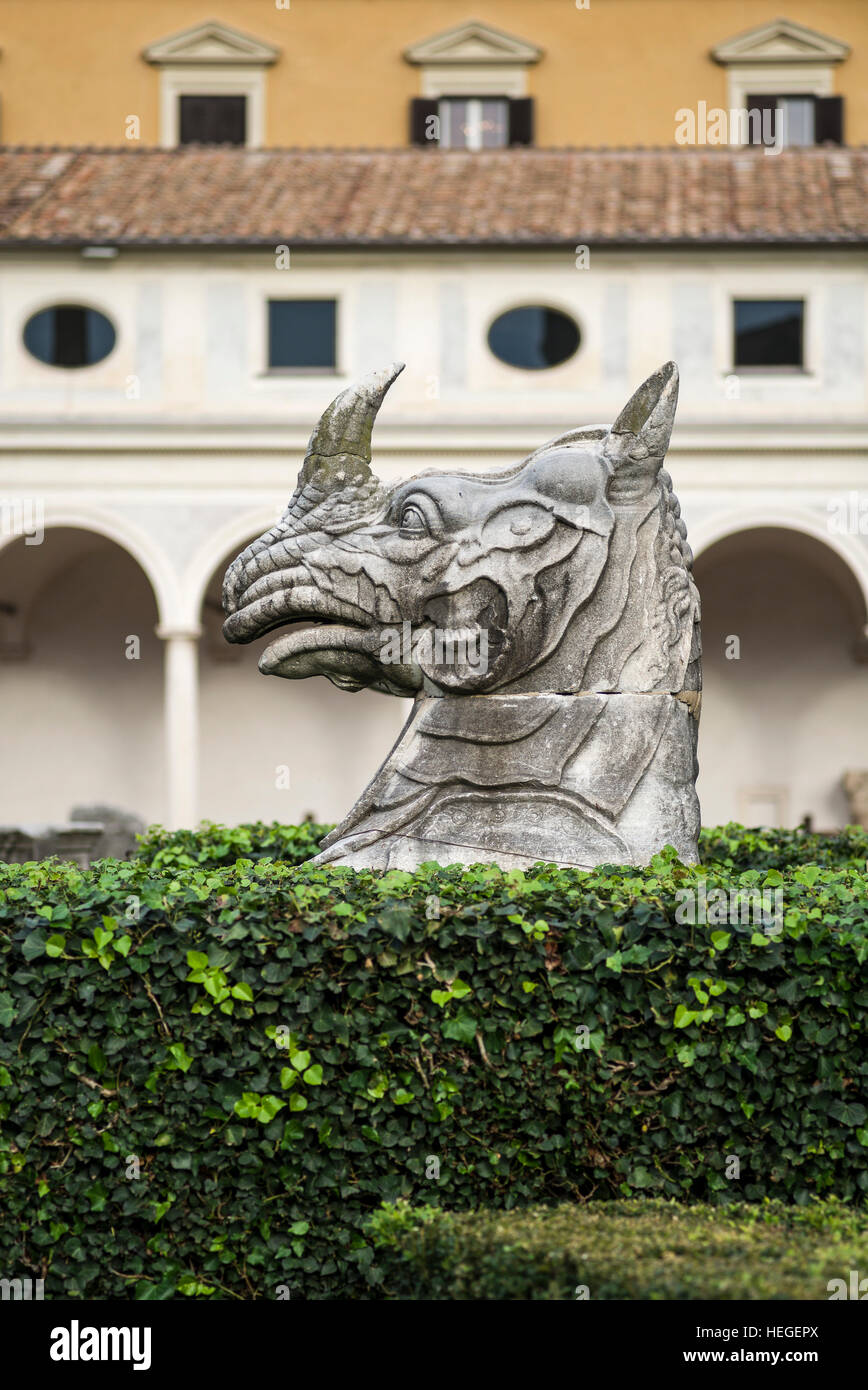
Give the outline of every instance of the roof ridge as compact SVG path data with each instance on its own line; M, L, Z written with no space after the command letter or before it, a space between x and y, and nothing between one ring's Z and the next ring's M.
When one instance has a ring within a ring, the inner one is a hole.
M0 143L0 154L54 154L157 155L165 157L196 153L218 154L228 156L276 155L287 154L316 156L326 154L346 155L361 154L377 154L435 158L460 156L469 159L529 157L553 154L594 154L621 155L655 153L682 156L709 155L728 157L761 155L765 151L759 146L695 145L633 145L629 146L599 145L521 146L480 150L424 148L416 145L384 146L272 146L248 147L191 143L170 147L134 144L115 145L11 144ZM866 153L868 145L840 145L827 142L823 145L786 147L781 153L793 157L813 156L830 153Z

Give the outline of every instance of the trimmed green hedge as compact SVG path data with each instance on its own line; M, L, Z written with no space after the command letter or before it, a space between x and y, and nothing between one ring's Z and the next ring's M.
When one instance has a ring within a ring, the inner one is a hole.
M135 857L150 864L155 872L177 871L198 866L214 866L229 865L241 859L257 862L263 859L274 859L286 864L298 865L318 854L320 840L332 829L332 825L309 821L298 825L259 822L231 827L204 821L196 830L168 831L160 826L151 826L144 836L137 836L138 844Z
M828 1199L800 1209L777 1202L733 1203L722 1210L704 1205L685 1206L661 1199L625 1200L510 1211L447 1212L428 1206L416 1210L401 1202L374 1214L371 1223L387 1297L403 1299L493 1300L823 1300L842 1290L830 1281L843 1279L850 1293L850 1271L868 1268L868 1212Z
M158 826L151 827L145 836L140 836L137 858L149 861L156 870L176 869L208 864L229 864L243 857L255 861L268 857L298 865L317 854L320 841L334 826L307 821L299 826L257 822L231 828L205 821L197 830L168 831ZM703 863L721 865L740 872L815 863L828 867L864 869L868 860L868 831L854 826L832 835L809 833L802 830L748 830L735 823L717 827L703 828L700 837L700 855Z
M808 833L800 828L793 830L746 829L734 822L723 826L703 828L700 835L700 857L704 863L726 866L738 871L777 869L804 864L817 864L821 866L865 870L868 859L868 830L853 826L834 834Z
M178 865L162 844L149 859L101 863L86 871L54 862L0 867L0 1270L45 1277L48 1297L276 1296L280 1286L296 1297L376 1296L383 1275L364 1223L381 1202L402 1197L457 1209L652 1195L717 1203L778 1197L801 1205L828 1193L860 1203L868 1189L865 1031L868 888L864 868L803 866L737 875L721 865L687 870L666 852L646 870L518 871L438 869L380 875L242 859L226 867ZM736 897L767 887L784 895L780 937L750 922L709 925L676 921L676 903L701 881Z

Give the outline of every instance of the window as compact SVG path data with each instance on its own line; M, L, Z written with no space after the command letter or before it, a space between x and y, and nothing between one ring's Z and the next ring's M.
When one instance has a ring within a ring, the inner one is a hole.
M470 20L412 45L404 54L405 60L420 70L419 96L410 101L410 143L477 150L533 144L533 100L527 94L529 69L544 56L539 46L482 22Z
M800 300L735 300L734 305L734 364L736 368L765 367L775 368L803 366L803 332L804 302Z
M843 133L843 105L841 96L821 97L810 94L767 94L746 96L747 110L762 112L762 121L755 118L748 122L750 144L771 143L770 137L779 129L780 133L779 143L785 146L811 146L828 142L841 144ZM771 113L774 113L775 127L771 127Z
M24 345L33 357L46 364L66 368L77 368L97 364L111 353L116 341L115 330L109 319L99 312L83 306L64 304L45 309L32 316L25 326L23 335Z
M778 117L783 123L782 139L784 144L790 146L812 146L815 142L815 109L816 99L810 96L782 96L777 99L776 106Z
M319 370L334 370L336 365L336 301L332 299L312 300L268 300L268 363L270 369Z
M411 105L410 140L414 144L474 150L501 148L512 145L530 145L533 141L533 100L529 98L510 98L503 96L450 96L433 99L413 99Z
M439 146L447 148L465 148L473 150L503 147L508 144L508 103L506 99L452 98L441 99L438 104L438 113L440 125Z
M246 97L242 95L196 95L179 96L179 143L219 144L242 145L246 144Z
M265 134L266 69L280 60L279 48L214 20L208 20L152 43L144 51L143 58L157 68L160 78L160 144L167 149L185 143L225 143L255 148L264 144Z
M542 305L530 305L509 310L494 320L488 332L488 343L493 355L508 365L530 370L537 370L556 366L572 357L579 347L580 335L576 322L563 312Z
M761 110L770 114L765 118L770 127L772 113L780 111L779 122L783 127L778 142L793 146L843 142L843 100L834 94L836 68L847 61L851 49L842 40L780 17L715 45L710 56L727 70L727 106L730 111ZM733 143L761 144L761 137L751 131L734 139Z

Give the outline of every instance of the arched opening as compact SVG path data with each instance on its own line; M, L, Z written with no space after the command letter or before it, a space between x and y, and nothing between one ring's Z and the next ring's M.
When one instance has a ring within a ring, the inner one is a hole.
M47 529L38 545L21 535L0 549L0 766L0 822L8 825L66 822L74 805L101 803L134 813L149 822L164 817L163 652L155 630L158 618L154 590L136 559L121 546L98 532L62 526Z
M200 712L200 812L203 817L228 823L262 820L295 823L309 816L319 821L338 821L346 814L387 755L409 713L410 701L366 691L348 695L321 677L295 681L261 675L257 663L269 637L245 646L230 645L222 638L222 580L229 563L248 542L244 541L224 557L211 574L202 604L199 664Z
M777 527L754 527L718 540L696 558L695 573L702 600L704 687L699 752L700 762L699 791L705 825L737 820L749 825L776 824L793 827L809 817L816 830L833 830L855 819L842 782L846 772L868 768L868 653L865 598L856 576L832 546L799 531Z

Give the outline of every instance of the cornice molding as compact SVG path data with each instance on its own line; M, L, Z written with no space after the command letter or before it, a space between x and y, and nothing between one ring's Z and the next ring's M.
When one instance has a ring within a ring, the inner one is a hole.
M773 21L737 35L713 47L711 51L712 58L721 65L814 63L827 65L842 62L850 54L850 47L841 41L784 18L778 18Z
M274 64L280 56L280 49L217 21L207 21L157 41L145 48L142 55L147 62L162 67L180 65L187 66L200 64L204 66L249 66Z
M469 21L461 25L434 35L407 48L403 55L408 64L419 65L528 65L538 62L543 55L543 49L520 38L478 21Z

